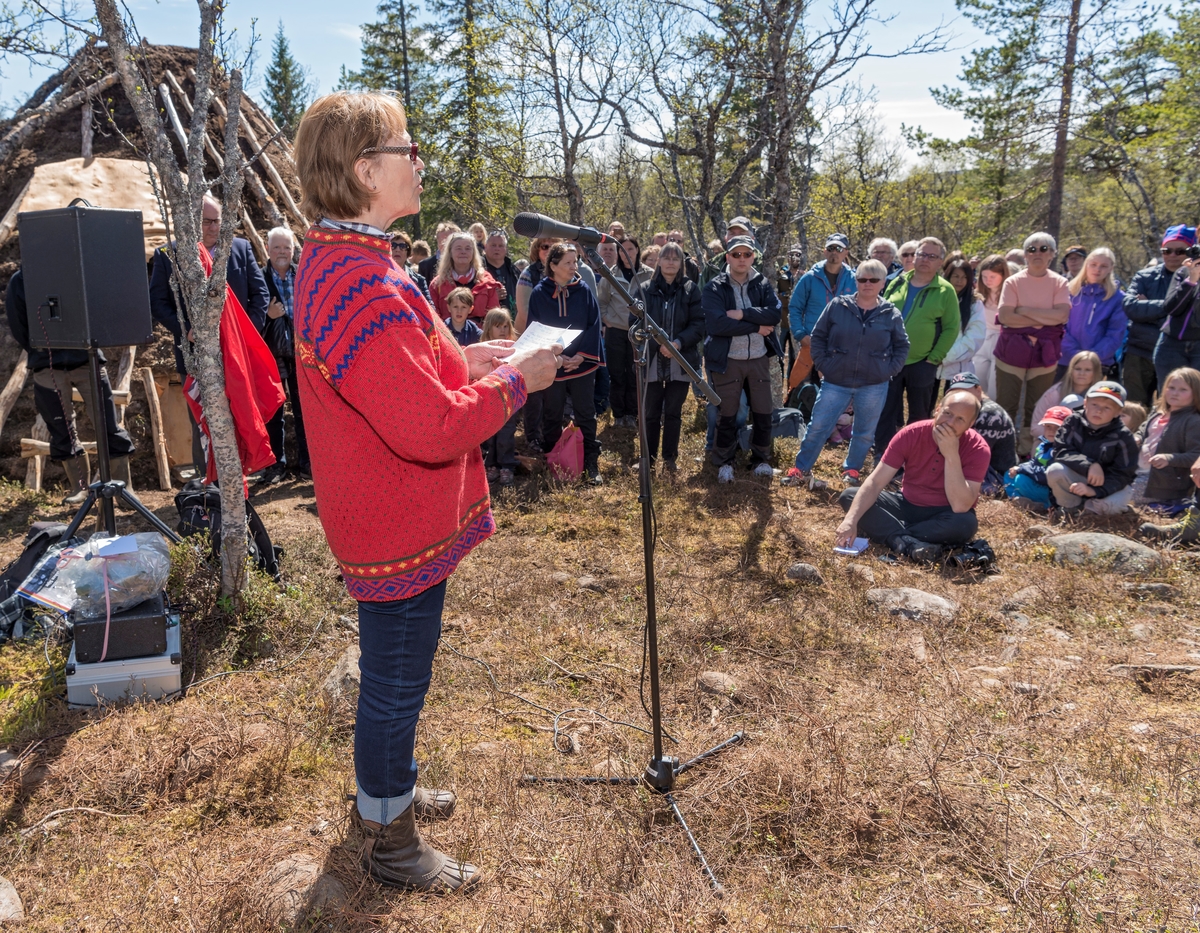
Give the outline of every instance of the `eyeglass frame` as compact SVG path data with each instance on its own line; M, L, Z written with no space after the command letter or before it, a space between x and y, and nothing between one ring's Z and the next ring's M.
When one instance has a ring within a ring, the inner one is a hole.
M860 283L877 284L885 280L882 278L876 277L872 277L862 278L856 277L856 282Z
M1025 247L1023 251L1027 254L1030 254L1054 252L1054 248L1046 244L1042 244L1038 246Z
M1166 256L1176 255L1179 256L1187 256L1191 249L1191 247L1185 248L1160 248L1161 255Z
M918 259L939 261L943 258L941 255L924 252L918 252L913 254L913 258Z
M408 154L411 162L415 163L419 156L419 144L414 142L406 146L384 146L368 147L361 151L359 155L360 158L370 153L389 154Z
M756 254L752 251L745 253L735 253L731 251L726 255L730 258L737 259L753 259Z

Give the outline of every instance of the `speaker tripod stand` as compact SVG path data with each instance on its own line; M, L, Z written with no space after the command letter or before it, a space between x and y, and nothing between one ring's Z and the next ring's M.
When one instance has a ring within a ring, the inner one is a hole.
M745 733L740 731L719 744L683 762L678 757L664 756L654 569L655 530L651 477L651 463L647 441L644 399L651 349L655 345L664 348L712 404L719 404L720 399L674 346L668 334L645 313L644 306L630 296L624 285L614 276L593 249L587 247L586 251L598 271L625 300L635 320L629 331L629 338L635 346L640 450L639 500L641 504L646 602L646 640L650 686L653 752L643 774L638 777L589 776L582 777L525 775L520 779L523 784L639 785L643 783L664 799L684 833L716 897L721 898L724 892L687 822L673 793L678 777L703 762L745 740Z
M119 499L128 507L139 514L154 528L176 544L182 540L179 535L157 517L128 489L123 481L111 479L107 426L102 398L103 386L98 349L92 346L89 351L92 409L90 413L96 435L99 481L89 485L87 497L71 521L64 535L65 540L75 535L95 504L99 503L102 522L106 531L112 536L116 535L114 500Z

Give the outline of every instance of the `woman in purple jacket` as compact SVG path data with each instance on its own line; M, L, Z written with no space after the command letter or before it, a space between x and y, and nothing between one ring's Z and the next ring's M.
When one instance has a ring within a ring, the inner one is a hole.
M1115 254L1106 247L1099 247L1089 253L1080 271L1069 283L1071 310L1063 339L1058 371L1060 379L1073 355L1081 351L1093 351L1099 356L1105 372L1116 363L1116 355L1124 340L1128 319L1124 311L1124 292L1118 288L1114 278Z

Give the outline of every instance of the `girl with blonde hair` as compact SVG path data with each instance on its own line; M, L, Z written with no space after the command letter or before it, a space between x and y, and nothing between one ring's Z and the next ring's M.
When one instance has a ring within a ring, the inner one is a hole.
M1114 278L1115 255L1108 247L1098 247L1088 254L1079 272L1068 284L1071 308L1062 343L1060 361L1060 376L1068 361L1081 350L1091 350L1097 354L1106 370L1115 364L1117 353L1124 341L1128 323L1124 308L1124 292L1119 289Z

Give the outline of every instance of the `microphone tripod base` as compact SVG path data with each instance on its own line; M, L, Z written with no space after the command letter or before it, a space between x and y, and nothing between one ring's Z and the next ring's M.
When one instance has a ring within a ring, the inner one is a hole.
M702 762L744 741L746 737L745 732L738 732L723 742L701 753L681 764L678 758L665 756L652 758L641 777L565 776L549 776L523 775L518 783L523 785L558 784L633 786L643 784L664 797L674 818L681 828L716 898L724 897L724 888L715 876L689 826L672 792L678 776Z

